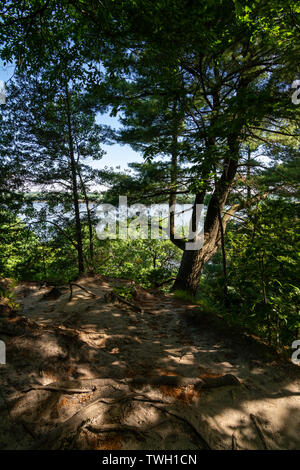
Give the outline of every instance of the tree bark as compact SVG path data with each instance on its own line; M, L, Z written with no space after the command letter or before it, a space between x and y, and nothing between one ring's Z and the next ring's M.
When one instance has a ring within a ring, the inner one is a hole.
M93 261L94 255L93 230L93 229L91 217L91 212L88 198L85 185L82 178L81 173L79 167L78 169L78 173L84 198L86 207L89 233L89 249L91 262Z
M70 99L69 94L68 85L66 82L65 87L66 108L67 116L68 136L69 144L69 154L71 170L72 182L73 199L75 215L76 246L77 250L78 258L78 268L79 274L84 273L84 265L83 254L82 237L81 226L79 206L79 201L77 183L77 178L76 163L74 153L74 147L72 130L71 119Z
M215 188L207 209L204 225L204 240L203 247L199 250L184 251L176 280L171 290L183 290L195 296L200 280L202 271L205 264L218 250L221 245L222 237L222 232L225 233L226 223L222 218L222 230L219 215L223 210L237 171L238 161L238 151L239 147L235 136L228 137L228 143L231 153L231 157L224 160L222 174L219 179L215 184ZM197 201L197 196L195 202Z
M225 245L224 228L222 220L222 218L220 210L219 211L218 215L219 219L219 222L221 238L222 260L223 269L224 283L224 298L225 306L229 305L228 304L228 288L227 269L227 265L226 254Z
M171 140L171 155L170 178L170 184L171 190L169 198L169 204L170 212L169 216L170 234L170 238L174 243L175 237L175 213L176 209L177 197L178 159L178 129L177 106L177 101L178 100L174 99L172 113L173 111L173 126Z
M251 197L250 176L251 178L251 168L250 164L251 158L251 153L249 145L247 151L247 201L250 201Z
M170 215L170 221L169 219L170 227L170 239L174 241L175 235L175 214L177 198L177 192L176 194L177 186L177 164L178 166L177 157L177 136L174 134L173 139L171 162L171 170L170 174L171 186L171 191L169 199Z

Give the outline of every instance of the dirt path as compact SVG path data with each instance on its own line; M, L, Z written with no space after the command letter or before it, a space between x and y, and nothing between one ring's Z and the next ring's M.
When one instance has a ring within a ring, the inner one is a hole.
M74 285L72 300L68 287L61 289L61 295L57 295L48 287L41 288L35 283L22 283L16 289L17 300L23 305L17 317L0 317L0 336L7 344L7 365L0 368L0 449L57 448L94 449L300 449L300 369L289 362L278 358L264 345L247 336L232 332L222 321L195 311L195 306L176 301L172 296L153 295L140 288L136 289L136 303L142 307L142 311L112 300L109 296L115 281L94 276L81 278L78 282L89 293Z

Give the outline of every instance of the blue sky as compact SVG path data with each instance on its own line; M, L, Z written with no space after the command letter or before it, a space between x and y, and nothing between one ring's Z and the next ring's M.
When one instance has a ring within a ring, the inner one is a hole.
M106 166L110 167L114 167L120 166L122 170L127 168L128 163L133 162L142 162L143 160L142 156L136 152L132 150L130 146L126 145L122 146L115 144L111 146L105 145L101 147L106 151L106 155L98 162L91 162L93 167L98 168L103 168ZM8 65L4 66L0 60L0 80L5 82L9 80L12 76L14 72L14 65ZM98 115L97 120L100 124L110 125L113 127L118 127L119 123L117 118L111 117L107 114L102 115Z

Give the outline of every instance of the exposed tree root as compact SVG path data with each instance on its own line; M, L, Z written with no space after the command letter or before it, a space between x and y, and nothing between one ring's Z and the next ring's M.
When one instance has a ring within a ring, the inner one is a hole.
M164 375L147 378L143 377L138 377L127 379L121 378L109 379L105 378L93 379L87 379L65 382L54 382L44 386L40 385L32 385L21 392L26 393L32 390L46 390L55 392L76 393L82 393L95 392L96 390L106 386L115 384L116 382L125 385L129 385L138 387L147 385L158 386L164 385L177 387L193 385L195 388L202 389L218 388L218 387L230 385L239 385L240 383L236 377L230 374L227 374L223 376L212 378L211 377L202 379L196 378L187 378L176 376L168 376Z
M69 394L83 393L94 392L96 389L96 387L88 388L78 388L60 387L53 385L53 387L51 384L44 386L33 385L28 388L23 390L22 392L25 393L29 392L33 390L43 390L57 392L63 392Z
M159 386L163 385L176 387L193 385L195 388L202 389L218 388L218 387L230 385L238 385L240 383L236 377L230 374L225 374L227 375L213 378L210 377L201 379L197 378L187 378L175 376L167 376L165 375L147 378L143 377L138 377L127 379L107 379L103 378L97 379L88 379L65 382L54 382L47 385L32 385L21 392L26 393L35 390L44 390L56 392L63 392L72 394L94 392L98 389L118 382L123 385L129 385L138 387L146 385Z
M135 311L139 313L143 313L143 309L135 304L123 298L123 297L112 291L111 291L106 294L105 294L104 298L105 302L110 303L115 303L116 301L122 303L123 303L131 308Z
M144 438L146 433L142 430L137 427L128 425L112 424L108 424L106 425L101 425L101 427L96 427L91 425L87 425L86 428L87 430L96 434L100 433L115 432L131 432L136 434Z
M22 425L26 433L28 433L34 440L36 439L36 435L34 433L27 424L28 423L22 422Z
M232 450L237 450L237 441L235 436L233 432L232 437Z
M81 289L90 295L94 298L99 298L98 296L91 291L77 283L72 282L69 283L70 293L69 299L68 301L70 302L72 298L73 294L73 286L75 286Z
M257 419L255 415L251 414L250 413L250 417L254 425L258 435L262 443L265 450L268 450L268 447L262 431L259 424Z
M156 376L148 378L142 377L136 377L126 381L130 384L135 386L144 385L160 386L163 385L179 387L180 386L186 386L193 385L197 389L207 389L216 388L224 386L231 386L240 385L239 381L234 375L230 374L224 374L226 375L215 377L191 378L187 377L171 376L164 375L160 376Z
M96 433L107 432L130 431L143 436L149 431L126 425L120 424L104 424L100 426L87 425L90 421L98 416L101 411L101 405L110 406L126 401L135 401L147 403L159 410L184 422L189 426L201 441L204 449L210 449L210 447L199 431L189 420L175 412L169 410L165 406L171 404L162 400L152 399L144 395L138 395L134 393L130 394L126 393L115 399L99 397L79 411L60 426L51 431L38 442L33 449L54 448L61 448L62 442L66 436L73 436L78 434L78 429L84 426L90 431Z
M205 449L210 450L211 450L211 448L208 443L204 438L196 427L188 420L183 416L180 415L175 412L169 410L162 406L153 403L153 400L141 399L138 397L134 397L133 400L138 401L150 402L149 403L149 405L154 407L159 410L182 421L188 425L194 432L200 440L202 443Z

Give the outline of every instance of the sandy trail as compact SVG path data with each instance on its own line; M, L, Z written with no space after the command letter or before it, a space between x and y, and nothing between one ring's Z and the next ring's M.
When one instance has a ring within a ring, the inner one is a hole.
M41 288L35 283L21 283L16 289L17 300L22 304L19 314L16 318L0 318L0 336L7 344L7 364L0 367L0 449L48 448L54 449L300 449L300 369L289 362L279 358L266 346L252 338L233 331L220 320L198 312L195 306L180 302L171 296L152 294L140 288L135 289L135 302L144 310L140 312L124 304L105 300L105 296L116 284L125 285L123 281L105 280L99 276L85 276L78 280L79 284L92 292L94 296L74 286L71 302L67 286L57 298L46 298L52 288L46 287ZM232 384L209 388L195 385L196 381L215 380L229 373L239 379L240 385ZM184 385L152 382L158 376L185 378ZM132 383L138 377L141 383Z

